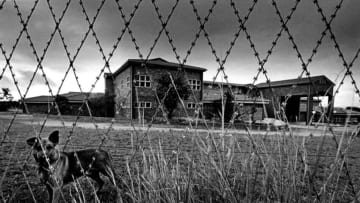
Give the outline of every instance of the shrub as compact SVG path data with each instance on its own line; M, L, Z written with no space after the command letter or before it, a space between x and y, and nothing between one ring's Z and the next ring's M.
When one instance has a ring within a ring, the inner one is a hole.
M109 112L109 109L113 110L113 108L108 108L109 105L115 105L114 102L114 97L112 96L106 96L102 95L104 96L92 97L90 97L88 102L91 110L92 115L96 117L109 117L113 116L113 112Z
M14 101L4 101L0 102L0 111L4 112L7 111L12 108L17 108L19 107L19 103Z
M64 96L58 95L55 97L55 101L57 105L58 106L61 113L61 114L66 115L70 114L72 113L70 105L68 99ZM54 105L50 112L52 114L58 114L58 112L55 107Z
M224 112L224 122L227 123L230 121L233 115L234 109L234 97L229 90L224 93L224 103L225 107ZM212 112L216 115L220 115L218 116L221 117L222 107L222 101L221 99L214 101L215 106L214 111L216 112Z

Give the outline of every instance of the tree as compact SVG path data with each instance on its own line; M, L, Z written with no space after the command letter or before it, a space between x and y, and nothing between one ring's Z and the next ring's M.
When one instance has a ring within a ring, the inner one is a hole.
M224 122L228 123L231 119L233 115L234 111L234 97L230 91L226 91L224 95L225 99L226 99L225 104L224 121Z
M183 100L187 99L190 96L191 92L190 88L183 75L179 74L175 76L169 73L165 74L163 74L156 80L158 85L157 84L156 90L157 88L157 94L160 100L163 101L163 105L164 105L167 111L167 115L169 119L171 119L173 115L174 110L176 109L179 102L180 102L180 98ZM176 88L173 86L173 82L175 84Z
M13 99L13 97L11 93L10 94L10 89L8 88L2 88L2 92L0 98L1 99L5 99L7 101L12 101Z
M226 91L225 93L224 91L224 116L224 122L228 123L231 119L233 115L234 111L234 97L231 93L230 91ZM223 116L221 115L222 109L222 99L221 99L214 101L215 109L213 109L217 112L214 112L219 114L217 115Z
M55 97L55 101L58 106L61 113L62 114L66 115L72 112L71 111L70 105L68 100L65 96L59 95L58 95ZM56 108L52 108L52 109L51 113L56 114L59 112L54 109Z
M114 98L113 96L109 96L101 95L103 96L91 97L89 99L89 104L91 111L92 115L98 117L104 117L109 116L109 113L111 113L110 117L111 116L113 116L113 112L109 112L108 111L108 106L111 105L115 105L114 102ZM111 109L113 109L112 107Z

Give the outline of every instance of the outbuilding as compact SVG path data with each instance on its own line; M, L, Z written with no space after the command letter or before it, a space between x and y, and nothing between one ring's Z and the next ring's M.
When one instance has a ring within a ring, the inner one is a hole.
M274 81L265 83L261 83L256 85L264 97L270 100L270 104L266 108L268 115L275 118L281 117L281 110L284 110L287 118L289 122L293 122L304 121L308 124L314 111L314 102L318 101L318 97L320 98L327 97L328 105L333 106L333 102L331 102L333 98L333 89L335 84L324 75L316 76L303 78L299 78L286 80ZM302 108L303 110L305 105L306 111L301 111Z

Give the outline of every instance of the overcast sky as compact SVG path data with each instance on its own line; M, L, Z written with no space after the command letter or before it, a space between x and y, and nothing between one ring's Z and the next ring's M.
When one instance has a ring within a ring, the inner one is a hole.
M325 28L326 27L313 1L301 0L288 25L289 30L306 62ZM262 60L265 56L281 27L281 23L270 0L259 0L245 25ZM344 0L343 4L331 26L337 41L347 61L351 61L360 45L360 0ZM213 46L221 60L226 56L226 51L240 26L229 0L220 0L216 5L205 27ZM167 28L181 60L185 57L199 29L199 23L189 0L180 0L169 22ZM258 62L242 30L224 66L230 82L245 84L252 83L259 67ZM283 32L265 67L269 77L272 81L299 77L302 70L301 63L289 40L287 33ZM150 0L143 0L136 12L130 27L142 54L147 56L152 45L161 28L161 24ZM121 14L114 0L107 0L94 24L94 29L107 58L124 26ZM102 57L91 31L74 63L82 90L89 91L104 64ZM324 74L338 86L345 71L342 60L334 47L334 43L327 34L308 68L312 76ZM75 53L89 27L78 0L73 0L60 25L68 49L72 57ZM40 0L28 24L28 32L37 52L41 56L55 26L46 0ZM38 64L24 32L10 61L22 95L23 95ZM55 93L58 89L69 65L59 33L56 33L42 63L50 85ZM12 0L7 0L0 11L0 43L2 43L8 58L22 27ZM204 74L204 80L212 80L219 67L206 38L202 32L185 64L203 67L209 69ZM140 57L130 36L126 31L110 62L110 68L113 73L128 59ZM335 101L336 106L360 105L359 98L350 80L346 79ZM149 58L160 57L173 62L177 61L165 33L163 33ZM48 89L44 82L43 73L39 69L27 96L48 95ZM8 67L0 81L0 86L10 88L16 99L20 97L16 89ZM328 20L335 10L338 0L318 0ZM79 91L73 72L70 71L60 92ZM165 20L176 0L156 0L160 12ZM296 2L292 0L277 0L278 7L284 20ZM34 0L17 0L24 22L34 4ZM195 5L203 20L212 4L211 0L195 0ZM100 3L100 0L84 0L85 9L91 21ZM242 19L254 1L248 0L235 0L235 4ZM127 19L134 8L136 0L119 0ZM66 0L50 0L58 19L65 7ZM359 60L356 60L351 70L355 79L360 84ZM93 91L104 92L103 75ZM0 68L5 67L6 60L0 53ZM257 83L265 82L265 76L261 73ZM218 81L223 80L219 76Z

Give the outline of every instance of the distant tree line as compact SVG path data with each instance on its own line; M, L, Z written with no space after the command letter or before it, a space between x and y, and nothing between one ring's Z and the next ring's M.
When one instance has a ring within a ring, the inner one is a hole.
M17 108L19 107L19 103L17 101L13 101L13 97L11 93L9 88L1 88L0 97L0 111L5 112L3 111L8 111L13 108Z
M20 104L19 106L19 102L15 101L0 101L0 111L3 112L9 111L10 109L14 109L19 108Z

